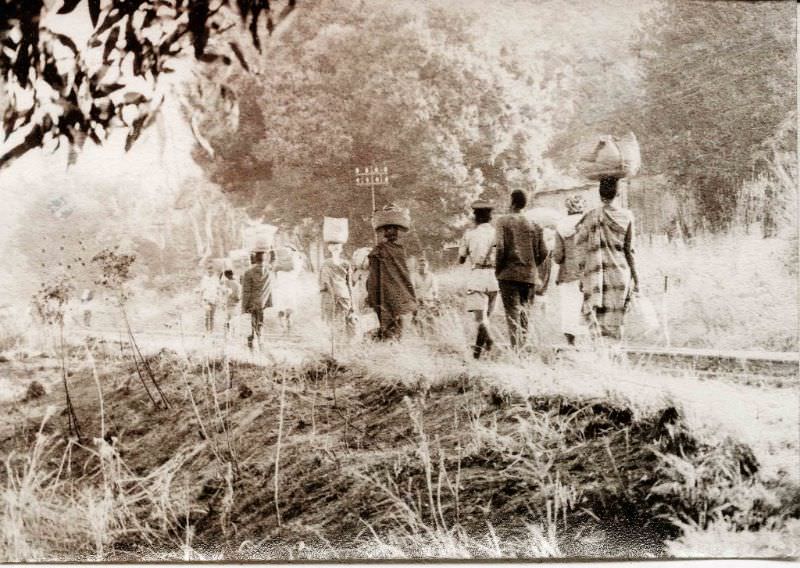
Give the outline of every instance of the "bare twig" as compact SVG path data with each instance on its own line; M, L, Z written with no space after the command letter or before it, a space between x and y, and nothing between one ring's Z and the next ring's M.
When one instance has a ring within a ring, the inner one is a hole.
M61 361L62 379L65 392L66 403L68 415L68 422L70 433L80 439L81 437L80 429L77 417L72 403L67 380L67 376L65 356L64 334L63 327L63 319L59 324L60 354Z
M97 387L100 407L100 417L101 433L100 431L101 438L105 439L106 435L104 404L104 397L94 358L87 344L86 349L87 357L91 364L93 376Z
M284 372L282 380L280 399L278 434L276 445L276 447L274 481L274 497L277 521L279 528L281 525L281 518L279 504L279 475L280 453L282 437L285 401L286 377Z

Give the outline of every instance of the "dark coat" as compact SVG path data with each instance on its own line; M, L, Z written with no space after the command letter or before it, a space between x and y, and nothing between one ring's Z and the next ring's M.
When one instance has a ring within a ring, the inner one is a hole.
M497 255L495 272L498 280L521 282L541 286L542 282L538 272L537 266L543 263L547 257L547 248L543 238L543 231L538 225L530 221L520 213L513 213L499 218L496 225L497 233Z
M396 315L413 313L417 307L414 289L406 260L405 248L397 243L381 242L369 253L369 275L367 281L367 305L376 310L382 310Z

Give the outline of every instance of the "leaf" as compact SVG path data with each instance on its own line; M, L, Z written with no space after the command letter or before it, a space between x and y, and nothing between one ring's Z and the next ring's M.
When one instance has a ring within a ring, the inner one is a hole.
M119 35L119 28L113 28L110 33L105 43L103 58L104 63L109 63L109 57L112 52L115 48Z
M88 2L90 17L93 27L96 27L99 18L100 10L100 0L88 0Z
M115 6L108 14L100 25L95 33L96 36L102 35L106 31L119 22L126 14L119 9Z
M127 22L125 35L126 47L127 52L134 52L134 54L140 50L141 44L134 30L133 23L133 16L129 17Z
M64 0L64 2L60 9L56 12L59 14L66 14L72 12L77 6L81 0Z
M63 78L58 71L54 60L49 57L46 63L45 63L42 75L45 80L55 91L59 92L65 87Z
M233 42L229 42L230 47L233 52L238 60L240 64L248 73L250 69L246 61L243 53L237 43L232 41Z
M157 16L156 9L152 8L146 12L144 20L143 19L142 29L145 29L151 26L155 20Z
M228 65L231 63L231 59L224 55L212 53L204 53L197 59L200 61L206 63L212 63L218 61L222 62L223 64Z
M103 64L98 70L97 72L92 75L90 79L90 83L100 83L103 79L107 73L110 68L109 64Z
M142 54L141 49L134 50L133 71L134 75L138 76L142 75L143 62L143 58Z
M15 122L18 115L14 112L13 107L9 105L4 115L3 122L4 135L4 140L7 140L11 133L14 129Z
M102 142L95 130L94 131L94 128L89 131L89 136L94 143L99 146L102 145Z
M139 104L147 102L148 100L146 96L140 93L134 92L129 92L124 95L123 104Z
M248 0L237 0L237 6L239 10L240 17L241 17L243 22L246 21L249 11L249 4Z
M41 147L43 141L44 133L47 130L43 126L35 125L22 142L1 156L0 157L0 170L9 163L19 157L23 155L30 150Z
M105 97L118 90L124 87L124 84L117 83L113 83L108 85L103 85L97 90L101 97Z
M125 150L126 152L130 150L133 145L140 135L142 130L143 125L148 115L144 113L136 118L133 123L126 139Z
M25 87L29 85L28 75L30 67L30 56L28 52L28 45L23 42L19 50L16 61L14 63L14 72L21 86Z
M261 45L260 40L258 34L258 29L257 25L258 17L257 13L255 13L249 27L254 45L259 52L261 51Z
M190 0L189 15L189 30L192 36L194 49L195 58L199 59L203 55L208 39L208 30L206 29L209 12L209 5L208 0Z
M76 55L78 54L78 50L76 45L72 39L65 35L58 33L51 32L63 45L67 47Z

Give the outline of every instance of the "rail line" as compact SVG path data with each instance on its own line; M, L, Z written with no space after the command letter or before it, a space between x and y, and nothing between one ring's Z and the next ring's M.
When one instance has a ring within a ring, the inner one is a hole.
M642 364L648 364L680 370L688 370L701 376L713 376L717 375L747 377L775 377L796 378L800 373L800 352L778 352L688 348L676 348L640 346L628 346L621 349L630 360Z
M704 377L725 376L743 378L800 378L800 352L780 352L647 346L631 345L621 347L619 351L627 357L629 361L645 366L651 366L678 372L687 372ZM146 329L141 328L132 330L136 337L146 339L152 337L170 338L173 342L180 341L201 341L209 338L198 332L185 332L181 335L174 330ZM308 347L303 342L303 337L294 334L263 332L261 337L267 345L304 350ZM103 328L82 329L83 337L95 337L114 342L127 340L126 333L117 328ZM244 337L236 337L229 340L234 343L244 342ZM212 340L222 340L223 336L213 335Z

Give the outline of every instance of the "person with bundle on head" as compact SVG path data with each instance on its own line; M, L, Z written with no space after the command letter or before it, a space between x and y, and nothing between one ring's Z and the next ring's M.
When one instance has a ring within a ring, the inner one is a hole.
M575 345L576 338L586 329L582 322L581 313L583 297L580 287L580 278L579 265L582 259L581 251L577 244L577 227L583 217L585 208L585 201L579 194L566 199L565 204L568 215L558 223L556 227L553 260L559 266L556 282L559 294L561 330L569 346Z
M378 340L387 340L400 338L409 324L413 314L418 307L409 269L405 249L400 242L400 235L410 230L410 217L407 211L391 205L374 213L373 228L382 235L382 241L373 248L369 255L369 275L367 281L367 304L377 313L379 324Z
M496 230L491 224L493 205L480 199L471 205L474 215L475 227L466 231L459 246L459 263L463 265L469 258L471 269L467 284L467 292L466 309L474 314L478 326L476 342L473 347L473 357L478 360L484 350L491 350L494 343L489 326L489 319L493 310L499 288L495 274L496 252Z
M631 212L618 206L618 177L605 177L600 179L599 191L602 204L588 212L580 222L576 239L581 251L580 273L583 296L582 313L587 320L593 337L621 340L625 314L632 294L638 291L639 283L634 260L634 218Z
M335 336L340 337L352 338L355 333L355 325L356 321L353 307L352 286L352 267L349 261L342 257L343 244L339 242L330 242L326 244L331 256L322 263L320 270L320 285L322 316L324 321L330 326Z

